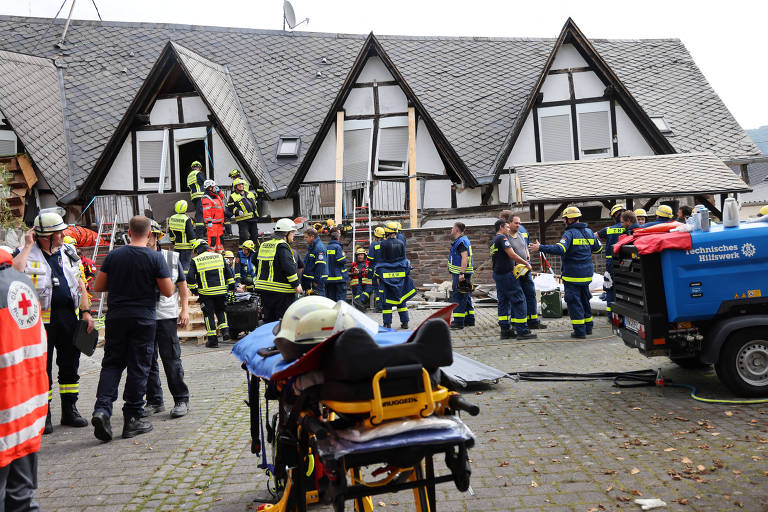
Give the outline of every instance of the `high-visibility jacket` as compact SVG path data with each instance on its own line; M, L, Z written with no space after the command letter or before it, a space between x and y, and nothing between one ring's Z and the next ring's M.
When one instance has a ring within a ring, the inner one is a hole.
M206 226L210 227L211 224L223 224L225 221L225 215L223 201L221 197L217 194L213 196L206 194L202 197L201 201L203 212L203 219Z
M301 278L320 284L324 283L327 279L328 275L326 248L318 235L309 247L304 262L304 270Z
M388 238L381 242L380 255L381 259L377 263L375 270L381 281L380 287L384 290L387 304L399 305L405 303L416 291L413 281L409 275L410 269L410 262L405 256L405 249L402 243L396 238Z
M227 288L234 289L234 275L232 269L226 264L222 255L215 252L209 251L192 258L189 271L187 277L188 287L192 290L197 290L198 294L209 296L226 294Z
M279 238L274 238L260 245L257 257L258 267L254 289L266 292L287 293L294 294L298 285L297 264L297 257L285 239Z
M451 246L449 253L448 269L451 274L459 274L461 269L461 260L462 260L460 248L463 246L468 254L468 262L464 274L474 274L473 264L473 260L471 244L467 236L462 235L455 240Z
M190 194L190 198L193 200L200 198L204 195L205 191L204 187L205 177L203 170L193 170L188 174L187 179L187 185L189 189Z
M592 255L603 250L601 245L595 234L588 228L586 223L576 222L567 226L559 242L552 245L540 245L540 252L548 254L556 254L562 256L562 268L561 272L563 281L578 284L587 285L591 282L594 270Z
M29 254L24 272L30 278L39 298L42 310L41 314L44 323L50 323L51 313L51 304L53 284L52 279L52 271L40 247L35 243ZM63 244L58 250L60 256L62 267L67 283L59 283L60 286L68 285L77 315L81 297L79 282L81 277L80 258L73 247L68 244ZM19 246L19 250L24 248Z
M327 282L331 283L340 282L347 282L347 277L346 258L341 245L338 240L331 240L326 249L328 273Z
M256 195L252 192L244 190L242 195L235 191L232 192L227 202L227 209L235 215L235 221L238 222L251 219L258 216L258 212Z
M48 379L46 370L47 348L46 334L41 318L41 308L30 278L8 266L0 272L0 349L0 435L0 467L4 467L17 459L39 451L48 408Z
M178 213L173 215L169 219L169 236L174 245L174 249L178 250L183 249L192 249L192 240L196 238L192 219L184 213Z
M373 272L367 260L362 263L356 261L352 263L349 270L349 274L352 286L359 285L366 286L372 284L372 278Z
M605 248L605 255L607 260L612 259L613 253L612 247L618 240L621 235L625 233L625 229L620 222L602 229L596 234L601 238L606 239Z

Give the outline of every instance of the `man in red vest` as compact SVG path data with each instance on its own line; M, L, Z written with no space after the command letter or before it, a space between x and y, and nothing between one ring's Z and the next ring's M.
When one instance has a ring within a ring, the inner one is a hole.
M12 268L12 255L0 249L0 346L0 440L0 510L40 511L33 499L33 492L37 485L37 458L48 409L48 379L46 369L47 341L41 317L40 303L29 278Z
M205 193L201 200L203 215L203 219L206 229L208 245L215 251L224 251L223 242L222 238L224 233L225 212L223 200L223 195L217 191L217 186L214 180L205 180Z

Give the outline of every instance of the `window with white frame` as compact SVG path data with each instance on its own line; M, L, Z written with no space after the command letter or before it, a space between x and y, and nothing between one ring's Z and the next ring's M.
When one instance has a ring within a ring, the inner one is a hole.
M276 157L296 157L299 155L300 143L300 138L296 137L280 137L278 143Z
M407 172L409 141L407 118L398 118L382 119L378 139L376 160L376 175L381 176L405 176Z
M664 116L650 116L650 118L662 134L671 134L672 132L671 128L669 124L666 120Z
M570 107L554 107L538 110L541 151L542 161L565 161L574 159L572 140L572 129L570 111Z
M580 157L585 159L596 158L603 158L612 156L612 140L609 107L608 103L590 103L592 104L577 105L577 110Z
M364 182L368 179L370 162L371 146L371 127L366 127L357 129L349 129L344 131L344 145L343 176L345 182Z
M17 138L15 134L12 130L0 130L0 155L13 155L17 153Z
M150 132L137 132L137 158L138 168L139 188L143 190L150 189L157 189L160 182L163 147L163 131L152 131ZM166 154L166 166L164 174L164 189L170 189L170 169L169 162L170 158Z

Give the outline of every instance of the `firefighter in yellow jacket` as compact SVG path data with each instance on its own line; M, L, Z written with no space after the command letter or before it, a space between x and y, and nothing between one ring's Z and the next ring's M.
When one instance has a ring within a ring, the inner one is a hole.
M194 294L198 295L205 322L207 339L206 347L215 348L219 346L218 342L217 329L220 330L223 340L229 340L229 330L225 308L226 304L227 292L234 292L235 286L234 274L230 266L226 264L222 255L213 251L205 241L197 239L194 243L196 256L192 258L187 278L188 287Z

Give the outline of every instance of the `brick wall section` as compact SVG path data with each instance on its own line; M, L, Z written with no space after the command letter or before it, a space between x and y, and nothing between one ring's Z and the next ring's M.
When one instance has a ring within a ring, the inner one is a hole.
M417 287L429 282L440 282L451 279L447 269L447 259L451 243L450 228L424 228L412 230L403 230L407 243L407 255L413 267L411 275ZM473 256L476 273L475 283L493 283L491 260L489 252L490 243L494 235L492 225L486 226L468 226L465 233L469 238L473 248ZM554 222L547 230L546 242L551 243L558 241L563 231L562 222ZM523 222L532 240L540 239L538 222ZM302 236L297 235L293 247L303 257L306 253L306 246ZM603 254L593 256L596 272L601 273L605 271L605 262ZM352 246L351 237L344 236L341 241L348 259L351 263ZM555 272L559 274L560 266L559 257L553 256L548 259ZM610 223L606 220L589 223L592 229L598 230ZM330 238L326 235L320 235L326 245ZM534 258L534 268L538 268L538 258ZM361 244L367 248L367 241Z

